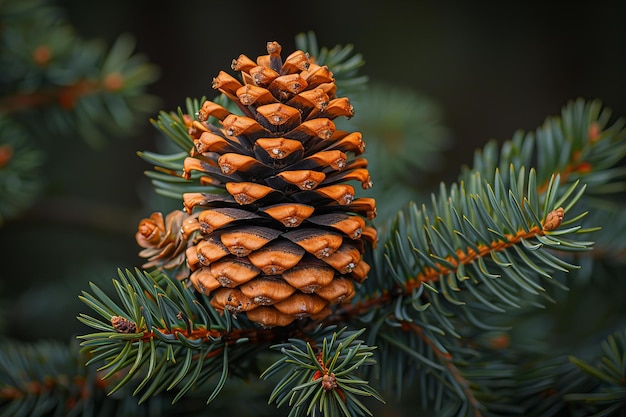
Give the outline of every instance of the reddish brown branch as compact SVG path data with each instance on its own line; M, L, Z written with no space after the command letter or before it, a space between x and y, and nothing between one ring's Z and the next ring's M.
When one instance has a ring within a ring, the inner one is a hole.
M293 326L288 327L274 328L261 328L233 329L229 332L221 330L202 328L197 328L190 331L186 328L157 329L164 334L170 334L177 338L179 334L183 336L187 339L204 341L209 342L213 339L221 339L225 346L229 346L234 344L241 339L247 339L252 343L274 343L285 340L291 337L303 338L304 334L301 328ZM140 340L145 342L151 339L159 339L155 331L144 331ZM222 351L221 347L208 353L207 357L215 356Z
M72 409L76 403L86 400L92 396L93 392L85 377L81 376L75 376L70 380L69 376L61 374L54 377L56 378L48 377L41 381L29 381L20 387L12 386L7 386L0 388L0 398L9 401L14 401L22 398L34 396L40 396L61 389L69 393L76 393L73 395L69 395L66 399L65 405L67 410ZM96 389L104 391L107 386L107 382L101 379L96 379L94 383Z
M105 76L103 80L95 80L83 79L75 81L74 83L66 86L57 86L26 93L16 93L0 99L0 113L15 113L26 110L38 108L53 104L58 104L63 108L68 110L73 109L77 101L81 98L85 96L107 91L117 91L123 87L124 81L120 73L112 73Z
M415 277L409 278L402 287L398 286L390 292L384 291L379 294L356 303L343 306L329 319L333 321L339 321L348 316L358 316L367 312L374 308L388 303L393 299L399 296L409 294L426 282L430 283L439 281L440 277L456 271L460 265L467 265L479 258L487 256L491 253L505 250L519 243L524 239L528 239L538 236L543 236L548 231L556 229L561 223L563 216L563 209L559 208L549 213L541 226L534 226L527 231L521 230L514 234L506 234L505 239L492 242L488 245L484 244L477 245L477 251L468 247L465 251L458 249L455 255L450 255L445 258L447 262L453 266L449 267L437 262L436 267L426 267Z
M540 226L534 226L529 231L522 230L514 234L507 234L506 239L493 242L488 245L478 245L478 251L468 247L465 251L459 249L456 253L445 258L450 267L437 263L435 267L426 267L415 277L411 277L401 286L396 287L390 292L384 291L377 295L366 299L358 303L342 306L330 319L335 322L340 321L348 316L357 316L365 313L376 307L389 303L391 299L407 294L418 288L425 282L437 282L441 277L457 270L459 265L468 265L480 257L483 257L493 252L502 251L517 244L523 239L529 239L536 236L543 236L545 232L558 228L563 218L563 209L560 208L549 213ZM565 181L571 174L587 174L594 168L590 162L583 160L583 154L581 150L576 150L571 153L570 162L559 173L561 181ZM588 143L592 145L598 142L601 132L598 122L591 122L588 131ZM545 193L549 185L549 181L538 186L537 190L539 194Z

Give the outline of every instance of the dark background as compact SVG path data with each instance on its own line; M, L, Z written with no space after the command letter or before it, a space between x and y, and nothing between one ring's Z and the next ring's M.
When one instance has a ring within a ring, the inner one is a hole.
M535 129L548 115L556 114L567 100L578 97L599 98L621 115L626 113L626 19L624 2L509 2L345 1L289 2L281 1L202 1L157 2L113 0L101 1L60 0L71 20L83 36L113 38L122 31L134 34L138 43L137 49L162 68L162 77L153 87L168 109L182 104L187 96L211 95L210 82L220 69L229 70L230 61L242 52L252 57L265 53L265 41L278 40L287 54L294 49L293 37L298 33L313 29L321 46L352 43L367 60L363 72L376 82L386 82L423 92L441 104L447 123L460 143L482 144L488 138L508 138L516 128Z
M294 35L313 29L321 47L352 43L367 63L361 71L373 82L414 90L433 99L440 107L454 144L446 154L446 166L442 166L439 179L454 181L461 165L471 163L473 150L491 139L508 140L517 129L534 130L550 115L556 115L567 101L578 97L599 98L618 116L626 115L626 17L623 2L542 3L514 1L503 2L317 1L304 2L234 1L191 1L59 0L80 37L102 39L111 44L120 33L131 33L137 40L136 49L162 70L160 79L149 90L162 99L162 110L174 110L189 97L214 96L210 81L221 70L230 71L230 61L241 53L254 57L265 53L265 42L275 40L283 45L284 56L294 50ZM94 150L81 141L59 144L49 159L55 197L42 200L28 215L0 229L4 269L0 289L3 295L13 294L2 308L9 313L4 327L9 335L26 339L53 337L66 338L68 334L86 331L75 319L79 311L88 311L76 298L92 280L108 288L117 268L132 268L140 265L134 235L139 219L149 216L150 197L143 171L151 168L135 155L137 150L154 150L159 135L146 119L144 128L131 138L112 139L104 149Z

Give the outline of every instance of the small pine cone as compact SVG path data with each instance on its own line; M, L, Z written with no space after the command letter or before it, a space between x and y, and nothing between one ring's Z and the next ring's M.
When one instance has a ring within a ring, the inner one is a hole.
M187 265L185 252L190 234L185 233L184 226L189 223L190 216L185 212L180 210L176 210L168 214L164 219L162 213L158 212L153 213L149 218L145 218L141 220L138 226L138 230L135 236L138 244L144 248L139 254L142 258L147 258L148 261L141 266L146 269L154 267L161 269L172 270L176 270L175 278L182 279L187 278L189 274L189 270Z
M224 189L223 193L188 193L183 196L187 212L196 216L189 222L190 233L197 230L201 237L186 250L191 282L198 291L211 296L211 304L217 309L246 314L249 319L266 327L284 326L299 318L321 320L330 314L332 304L349 301L355 295L354 282L361 283L368 275L369 265L361 259L367 245L376 245L376 230L364 221L375 216L375 201L370 198L355 198L355 188L346 182L358 181L364 190L371 186L366 160L357 156L363 153L365 145L359 132L338 131L332 120L340 116L351 117L354 111L347 98L335 97L336 86L332 74L326 66L317 65L302 51L294 52L282 61L280 44L271 41L267 45L268 54L253 60L243 55L232 62L232 69L241 73L242 82L222 71L213 81L213 86L236 104L241 114L234 114L215 102L205 101L195 119L186 118L189 133L195 145L184 162L184 176L190 178L193 171L200 173L200 183ZM220 128L213 124L211 117L220 122Z

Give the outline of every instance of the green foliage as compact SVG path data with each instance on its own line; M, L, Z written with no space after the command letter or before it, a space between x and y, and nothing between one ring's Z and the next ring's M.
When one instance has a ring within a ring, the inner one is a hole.
M28 142L25 132L15 125L9 118L0 116L0 196L0 226L7 219L11 219L30 206L37 197L43 185L40 168L44 161L44 154Z
M595 196L595 200L600 196L606 197L626 190L626 168L619 163L626 154L626 132L624 118L611 122L611 112L598 100L587 101L582 98L568 102L563 108L561 115L547 118L543 125L533 132L517 131L510 140L500 145L493 141L475 152L473 169L464 168L462 177L478 171L490 181L497 167L502 174L508 172L509 165L535 167L538 173L537 184L545 187L553 173L559 172L570 183L581 179L589 188L588 194Z
M179 281L169 279L163 275L154 277L138 270L134 275L129 271L119 272L120 281L114 279L113 283L120 301L116 303L92 283L93 294L84 293L81 299L99 314L100 319L82 314L78 320L102 332L83 336L81 345L93 355L89 363L105 361L106 365L98 369L106 372L102 379L118 376L120 370L130 367L111 389L113 393L131 381L135 384L133 395L141 394L140 403L157 394L177 388L178 393L174 398L174 402L192 388L217 374L219 379L207 402L211 401L219 392L225 383L229 370L229 360L240 365L236 370L234 365L230 366L232 372L245 374L245 362L234 359L253 355L241 348L231 356L229 342L211 333L220 331L229 332L233 325L240 326L240 322L234 322L226 315L223 319L206 303L197 302L191 288L183 288ZM134 324L137 331L122 333L115 329L111 321L113 317L123 317ZM242 338L238 343L246 340Z
M564 407L563 396L554 395L535 402L548 383L561 394L585 387L586 380L570 367L547 366L548 358L525 351L522 344L509 347L504 355L492 349L490 338L509 340L511 324L520 325L524 320L511 321L513 317L539 311L560 298L570 279L566 277L579 269L575 262L593 253L593 242L581 238L589 234L601 239L616 232L610 228L607 232L583 224L591 203L581 182L602 174L586 171L588 164L609 171L601 177L608 190L620 190L621 170L605 164L604 155L607 145L617 152L611 159L614 165L624 157L625 133L621 119L608 126L608 112L597 102L578 100L565 105L561 117L549 118L536 134L525 136L519 132L499 148L493 143L476 153L475 168L463 170L459 183L448 187L442 184L438 193L432 196L430 205L413 205L400 213L382 239L385 249L373 254L373 272L363 286L363 304L371 304L360 317L369 332L368 344L378 346L376 358L382 369L391 370L380 380L383 385L399 391L413 385L420 387L420 397L426 409L435 408L439 415L474 415L490 410L498 415L553 415ZM564 219L555 231L543 226L548 214L559 207L564 207ZM383 307L371 302L372 294L391 294ZM586 139L599 125L601 134L591 142ZM568 375L569 385L561 386L559 376ZM602 193L604 199L616 198L614 194ZM389 289L389 280L395 281L395 290ZM537 166L526 174L526 166Z
M213 401L224 386L229 375L246 376L250 369L256 369L262 352L268 349L270 343L299 333L292 329L279 330L257 329L246 319L217 314L204 296L161 273L150 274L138 270L133 273L129 271L119 272L119 280L112 281L119 301L114 300L93 283L90 293L84 292L80 298L100 317L81 314L78 320L100 332L80 336L83 354L89 358L88 365L105 362L98 370L103 381L112 381L107 389L111 394L129 386L140 404L164 392L175 392L172 402L177 402L191 390L211 389L206 403ZM297 365L275 391L270 400L276 398L280 406L288 396L298 403L293 412L335 410L347 416L368 412L356 396L381 398L366 382L352 375L360 366L373 365L371 348L356 339L361 332L348 332L345 328L330 335L333 326L313 330L307 337L312 343L290 337L290 342L277 345L282 357L264 373L265 379L294 365ZM345 397L345 403L338 400L337 394L323 388L324 377L317 378L303 391L302 383L311 379L318 369L327 370ZM119 316L133 324L133 331L120 330L113 324ZM313 350L311 343L320 347L319 357Z
M516 370L515 363L497 359L495 352L486 363L483 350L489 346L475 346L476 339L490 333L496 334L507 329L493 323L493 316L524 308L536 308L552 300L544 284L562 288L558 274L578 268L560 256L555 256L554 249L576 252L589 249L592 243L576 237L586 231L578 225L567 225L560 231L543 235L530 232L541 228L541 220L552 207L571 206L582 196L575 186L568 188L557 202L554 197L559 194L557 182L552 182L541 205L536 190L533 171L525 177L522 169L521 175L510 174L516 184L504 184L498 175L494 184L487 184L477 173L472 184L453 186L448 191L443 187L430 208L413 205L408 209L408 218L401 214L393 225L386 240L384 253L375 258L373 273L365 284L365 298L377 293L395 294L382 305L373 306L358 318L368 330L368 344L375 344L378 348L375 358L385 372L381 376L381 385L401 392L414 384L420 387L420 400L425 408L435 407L440 416L471 415L503 398L502 388L512 383ZM522 231L518 239L512 239L512 230ZM389 289L391 280L396 289Z
M196 115L202 104L202 100L187 98L185 111L179 108L177 114L161 111L156 119L151 119L151 124L164 133L180 151L168 154L161 154L146 151L138 152L139 156L156 167L154 171L145 171L146 176L150 178L157 194L164 196L181 200L184 192L198 192L206 190L206 186L200 186L197 176L187 180L182 177L184 159L188 156L188 150L194 145L189 137L184 121L184 115Z
M54 342L43 342L33 345L3 341L0 347L0 387L5 390L4 395L0 396L0 415L15 417L44 415L58 409L56 415L60 415L63 410L70 411L72 405L81 400L81 389L93 390L96 382L93 377L87 379L88 370L76 355L76 349L69 349L65 346Z
M283 377L276 385L270 397L270 402L275 401L278 407L287 404L292 407L289 416L316 415L348 416L372 414L357 396L373 397L383 402L379 394L367 382L352 374L359 367L376 363L371 358L373 348L364 345L362 341L355 339L364 331L350 332L344 328L332 335L330 339L324 338L321 344L316 340L315 344L296 339L274 346L273 349L279 349L283 356L266 370L261 377L267 379L278 373L282 373ZM323 333L329 332L330 328L325 328ZM318 339L319 335L313 334L314 339Z
M581 359L574 357L569 358L573 363L596 380L597 384L592 392L566 394L565 400L575 402L582 402L586 404L586 409L595 413L594 416L601 416L610 415L626 408L626 332L620 332L609 336L602 344L603 355L595 366Z
M5 0L0 14L2 33L0 48L0 65L3 69L3 74L0 78L0 113L9 114L40 140L61 134L76 134L94 146L103 145L108 135L124 133L137 126L137 116L146 115L154 109L158 102L156 98L144 93L144 88L158 77L158 70L142 56L133 53L134 41L130 35L121 35L109 49L101 40L83 40L76 35L72 26L64 18L62 11L45 0L31 0L27 1Z
M112 135L121 136L126 135L138 126L138 120L153 112L159 102L157 98L145 93L146 87L158 77L158 69L143 56L133 52L136 43L130 35L122 35L109 47L101 39L86 40L79 37L60 9L47 0L4 0L0 4L0 143L3 155L0 165L0 223L16 216L31 206L46 189L41 173L51 162L46 158L50 149L66 138L78 138L85 141L95 149L107 143Z
M35 343L26 343L3 339L0 343L0 416L9 417L62 416L67 417L124 417L199 416L205 414L193 413L205 408L205 401L199 398L188 396L186 405L177 404L173 405L171 395L154 396L144 403L138 404L137 399L123 389L114 394L107 394L108 382L101 379L103 373L94 366L84 366L88 358L79 352L74 341L70 345L56 341L41 340Z
M494 184L487 183L477 174L469 184L453 185L448 191L443 186L438 196L433 198L432 207L422 206L421 210L414 205L408 210L409 219L405 220L402 213L393 225L387 243L386 258L392 275L400 285L422 273L425 283L437 282L440 293L452 304L466 304L458 298L459 285L467 285L468 289L475 286L495 296L499 301L492 303L478 293L473 294L481 300L481 307L504 312L505 306L518 307L512 290L516 287L537 295L543 290L537 281L543 278L551 279L550 270L568 271L577 267L555 257L548 249L556 248L566 251L588 250L592 243L587 241L577 241L575 235L590 231L575 224L568 228L542 233L542 220L552 211L564 205L566 215L582 195L584 187L578 188L575 184L559 194L559 179L554 178L543 196L538 196L534 170L526 178L523 168L518 176L511 165L510 183L505 185L497 172ZM578 221L583 216L575 215L572 220L565 221L562 226Z
M159 398L153 401L150 408L137 406L136 402L125 397L111 398L107 401L98 375L93 367L85 367L83 356L79 354L74 343L70 345L52 341L40 341L33 344L4 340L0 343L0 388L3 392L0 396L0 416L7 417L59 416L71 417L76 416L104 417L112 415L121 416L156 416L162 414L153 412L159 409Z

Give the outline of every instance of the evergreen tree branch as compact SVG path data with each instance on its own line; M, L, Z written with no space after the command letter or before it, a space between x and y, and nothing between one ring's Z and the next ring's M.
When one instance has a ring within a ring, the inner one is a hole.
M26 344L4 340L0 349L0 408L3 416L37 416L46 414L56 410L64 415L74 409L80 404L90 401L103 383L94 378L93 374L78 361L75 350L55 342L41 342L37 344Z
M575 226L555 231L561 224L563 215L583 196L584 186L577 190L576 182L564 191L559 191L560 175L545 182L539 181L533 169L526 180L522 163L532 161L533 140L521 142L519 134L514 141L504 144L501 161L495 158L496 150L491 146L475 162L478 167L472 176L466 170L461 184L452 186L449 192L442 187L438 198L433 197L433 208L429 211L424 205L420 211L414 206L409 211L410 218L405 222L403 212L398 216L386 244L386 254L390 268L400 286L405 287L407 293L420 286L422 281L435 282L451 273L461 274L460 280L464 282L465 266L477 264L486 272L482 259L488 255L501 267L509 268L511 256L500 259L496 253L514 249L521 255L527 253L534 256L551 268L570 269L574 266L535 249L546 246L568 251L590 250L591 242L576 242L564 236L594 231ZM577 115L593 127L594 147L600 135L596 129L607 124L606 112L599 114L598 102L586 106L579 101L564 111L564 117L570 125L582 124ZM574 138L575 143L584 144L585 137L566 135L575 129L568 125L561 131L556 130L555 121L546 122L554 136L561 138L566 144ZM614 144L621 151L625 135L619 123L608 130L603 136L606 141ZM606 151L594 148L574 152L589 155L585 163L610 169L598 154L604 156ZM506 176L497 168L495 174L485 173L488 167L494 168L494 160L510 164ZM523 257L526 266L540 274L546 274L529 258ZM382 304L397 291L386 289L381 295ZM581 218L582 214L563 222L562 226L570 225ZM563 162L566 178L571 179L572 170ZM413 248L413 256L405 250L405 242L409 242ZM481 174L493 179L493 185L481 179ZM518 283L532 292L533 285L528 286L518 279ZM550 148L567 146L552 141ZM571 198L565 209L557 208ZM548 158L542 156L544 171ZM410 264L414 273L404 270ZM612 159L613 163L622 158L618 155ZM367 304L377 303L369 297ZM518 245L525 248L519 253Z
M86 96L91 95L95 95L118 90L122 81L120 74L109 74L102 80L83 79L77 80L73 83L68 85L52 87L46 90L41 90L30 92L17 92L13 95L6 96L0 99L0 113L9 114L18 113L26 110L30 110L50 105L59 105L63 108L67 109L71 109L75 107L77 101Z
M482 171L465 172L460 185L455 184L448 190L442 186L438 196L433 196L432 208L411 206L407 221L402 211L392 225L385 241L384 261L380 254L374 256L374 276L366 281L362 299L351 305L340 307L333 318L340 320L358 316L364 322L370 323L370 343L378 345L381 351L395 348L392 364L378 357L380 365L398 369L407 361L419 363L417 375L434 371L450 382L458 374L451 368L444 372L445 364L441 362L442 352L450 353L458 363L466 363L467 345L474 332L464 333L469 325L481 329L494 329L475 315L485 309L500 313L526 305L537 305L536 296L550 299L539 280L544 279L561 287L554 274L573 270L578 267L567 261L566 252L590 251L592 243L581 239L576 236L598 230L577 225L587 212L566 216L584 196L585 187L578 184L574 177L576 171L563 164L566 180L562 183L558 174L545 181L539 181L545 174L537 175L533 168L527 177L519 159L502 157L509 167L505 175L495 168L495 174L484 174L489 163L482 163ZM398 334L397 328L421 330L429 342L417 347L411 339ZM476 394L482 392L481 383L470 383L473 389L462 394L465 404L472 404ZM609 129L612 133L604 135L620 150L624 138L620 129ZM529 145L514 152L505 144L506 155L525 155L524 161L532 161ZM395 285L389 288L389 276L394 277ZM595 153L593 149L585 153L593 160ZM380 340L394 341L385 347ZM486 162L499 161L487 156ZM471 368L464 367L464 372L471 374ZM504 373L503 378L512 378L512 374ZM604 165L613 179L610 166ZM413 324L402 326L402 321ZM546 157L542 166L547 167ZM553 135L562 139L565 135Z
M558 180L551 183L543 209L538 204L540 197L533 188L535 172L531 171L527 182L532 185L526 195L518 193L524 189L511 184L506 201L500 197L507 194L499 176L496 177L495 192L489 184L479 185L478 175L474 183L475 194L471 194L461 185L459 189L453 186L449 194L444 190L433 204L431 213L424 205L420 211L413 205L409 212L410 218L405 222L402 212L391 230L391 236L386 242L385 256L389 272L394 276L398 290L379 291L380 298L371 298L343 308L368 310L378 304L387 303L392 294L409 295L425 283L431 288L438 284L441 291L433 290L432 295L440 292L451 303L465 303L456 297L462 284L468 287L480 283L504 303L515 306L515 296L510 293L510 288L500 286L499 275L509 278L509 282L533 294L540 294L541 286L526 276L541 275L550 279L549 269L570 270L575 267L542 249L548 248L575 252L590 249L591 242L573 240L574 235L590 231L577 226L558 230L566 210L559 206L563 203L568 211L582 195L583 188L571 187L556 201ZM490 301L487 305L496 311L503 309ZM407 242L413 251L406 251ZM571 220L562 223L568 226ZM552 209L556 202L559 207ZM524 271L534 271L528 275ZM431 222L431 216L437 220Z
M110 396L109 390L123 377L121 373L114 378L102 379L103 372L97 370L94 365L84 366L88 357L79 351L75 342L69 345L54 341L41 341L30 343L2 340L0 346L0 414L4 417L50 417L54 416L77 417L108 417L113 415L123 417L199 416L205 413L205 401L193 396L188 396L186 405L172 405L173 394L152 397L140 405L128 390L121 390Z
M576 357L570 357L570 361L595 380L596 385L593 390L582 393L570 393L564 396L565 401L582 404L586 412L594 412L593 416L606 416L626 409L626 332L619 332L609 336L601 345L603 354L594 366L586 361Z
M490 182L497 167L502 175L506 175L509 165L532 167L536 168L538 193L543 193L547 188L553 173L559 173L563 183L570 184L580 180L589 187L593 195L603 194L607 191L606 186L615 181L623 181L624 170L616 166L626 155L626 131L623 117L611 122L611 110L603 106L600 100L588 101L580 98L569 102L562 108L561 115L547 118L543 124L533 132L516 131L511 140L499 145L494 141L489 142L485 147L476 151L472 167L463 169L461 180L478 172ZM615 192L620 189L613 186Z
M8 117L0 116L0 196L0 226L6 219L10 219L16 216L36 199L43 185L41 179L41 167L44 162L43 152L28 142L25 132Z
M144 91L146 86L158 77L158 70L142 56L133 52L135 42L130 35L121 35L107 50L102 42L82 40L78 37L59 9L48 4L46 0L18 1L11 0L4 2L0 17L2 35L0 43L0 65L4 69L0 79L0 113L10 117L30 130L30 136L42 138L57 134L78 133L93 145L99 145L105 139L103 133L118 133L125 132L136 126L136 116L153 111L158 100ZM32 123L33 118L37 118L37 123Z
M315 415L350 416L372 414L356 396L373 397L383 402L379 394L363 380L353 374L355 370L364 365L371 365L375 363L371 358L373 348L363 345L362 341L355 339L364 331L348 332L345 327L328 338L327 333L333 326L327 328L317 328L312 337L311 343L295 339L272 347L280 350L283 356L272 364L260 377L266 379L276 374L282 373L283 377L276 385L270 397L270 402L275 401L279 407L288 403L292 407L289 416ZM320 343L320 335L324 337Z
M213 309L208 309L195 299L189 288L184 288L180 282L171 280L163 274L155 277L138 271L134 275L128 270L125 275L120 271L120 280L112 282L121 301L117 303L97 287L92 285L93 294L84 293L81 299L100 315L101 320L81 313L78 320L102 332L81 336L81 345L94 355L88 363L104 361L105 365L100 369L109 371L102 377L106 379L118 374L120 370L125 369L126 374L110 391L114 392L133 380L135 384L134 396L144 389L140 402L146 401L149 397L182 384L175 401L196 384L215 375L220 375L211 400L223 386L229 368L236 368L235 363L241 364L238 370L245 375L245 361L236 361L241 355L250 354L250 348L241 348L233 352L228 349L231 345L260 338L254 331L232 332L233 326L238 329L239 321L233 321L228 314L221 318Z
M309 342L308 348L322 346L321 353L314 355L314 360L324 364L323 375L309 377L322 391L310 399L310 393L299 399L298 404L313 408L334 410L346 416L359 415L367 410L355 396L360 395L381 397L362 380L351 375L359 366L373 363L369 358L371 349L355 339L359 333L341 331L329 336L330 328L320 328L311 331L304 327L294 326L277 329L255 328L243 318L233 319L227 311L222 317L212 309L204 296L199 300L195 298L195 293L178 281L161 274L154 276L138 271L133 274L128 271L119 274L120 280L113 283L120 301L116 302L96 286L92 285L93 294L85 293L80 298L102 318L81 314L79 320L100 332L81 336L83 351L91 357L87 365L104 362L99 371L103 372L102 379L115 381L109 388L110 395L129 384L133 385L133 396L141 393L140 404L163 391L178 390L172 401L177 401L191 389L213 378L218 380L207 402L213 401L223 387L229 375L246 375L255 359L273 343L286 341L281 348ZM300 386L281 385L278 391L299 396L302 392ZM290 361L284 357L271 368L281 368ZM309 365L299 371L305 372L313 368ZM268 376L280 370L268 371Z

